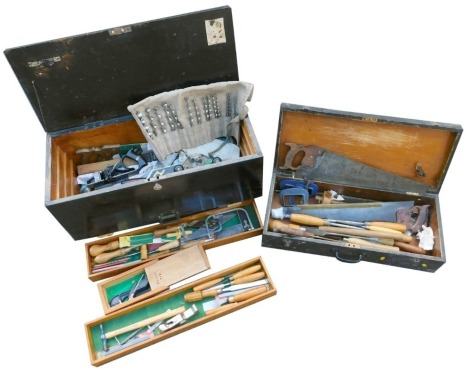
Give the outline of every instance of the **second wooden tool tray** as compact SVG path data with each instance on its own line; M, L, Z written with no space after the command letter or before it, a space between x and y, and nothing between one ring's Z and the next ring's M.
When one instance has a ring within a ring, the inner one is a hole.
M335 257L344 263L366 261L431 272L437 271L446 261L439 200L440 189L462 133L462 128L458 125L347 112L288 104L281 105L274 167L262 241L262 246ZM401 224L390 226L400 231L384 231L378 222L383 221ZM361 202L365 203L362 210L358 209Z
M91 364L98 366L178 334L254 303L275 295L277 291L261 257L258 257L162 294L153 297L105 316L86 323L85 328ZM199 298L200 291L217 282L236 283L235 280L246 278L256 274L262 274L263 279L244 283L253 286L241 293L224 296L220 294L216 297L212 294Z

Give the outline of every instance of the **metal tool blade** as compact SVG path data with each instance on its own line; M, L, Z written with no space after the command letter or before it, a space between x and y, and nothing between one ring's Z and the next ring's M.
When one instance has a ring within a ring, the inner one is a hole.
M310 209L298 207L282 207L282 213L285 219L293 213L300 213L326 219L346 220L359 222L370 221L375 221L396 222L396 213L398 209L404 208L408 209L414 207L414 201L402 201L398 202L383 202L381 206L372 207L344 208L339 207L337 208L329 206L328 208L322 208Z
M339 181L343 184L364 186L405 192L410 191L424 193L430 187L426 183L420 182L407 178L391 174L374 167L358 162L332 152L324 150L323 154L316 156L315 166L301 166L296 169L296 177L305 177L312 180L320 180L323 182L332 182L336 183Z
M185 241L191 241L200 239L204 237L207 237L209 234L217 232L217 229L213 229L207 228L206 224L205 224L192 233L193 234L188 235ZM222 215L217 221L220 226L221 226L230 220L235 216L235 213L229 213L231 214Z

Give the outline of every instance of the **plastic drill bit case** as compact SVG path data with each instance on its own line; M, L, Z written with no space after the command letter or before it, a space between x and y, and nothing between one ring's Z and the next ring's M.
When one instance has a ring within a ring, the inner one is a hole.
M343 262L354 263L365 261L430 272L434 272L446 262L439 198L439 192L463 131L460 125L349 112L283 103L280 108L276 151L262 240L262 246L334 257ZM400 223L400 227L407 226L401 232L379 232L378 222ZM356 226L351 226L351 221L362 224L358 235ZM359 208L359 203L366 203L363 208Z

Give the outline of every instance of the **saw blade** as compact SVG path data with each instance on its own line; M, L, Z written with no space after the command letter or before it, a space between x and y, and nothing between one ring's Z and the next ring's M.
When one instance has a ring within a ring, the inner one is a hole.
M383 189L405 192L409 191L423 193L427 191L430 187L426 183L388 173L379 169L348 158L335 153L323 150L321 155L315 154L314 157L315 164L311 166L302 165L295 169L296 176L314 180L320 180L324 182L342 183L350 185L365 185L372 188Z
M375 221L396 222L396 211L404 208L409 209L414 206L414 201L400 201L398 202L382 202L379 206L361 207L354 207L344 208L339 205L336 209L333 204L326 208L320 208L310 209L297 206L291 207L283 207L272 211L272 217L277 218L284 216L281 218L287 218L293 213L297 213L309 215L325 219L345 220L358 222L371 221Z

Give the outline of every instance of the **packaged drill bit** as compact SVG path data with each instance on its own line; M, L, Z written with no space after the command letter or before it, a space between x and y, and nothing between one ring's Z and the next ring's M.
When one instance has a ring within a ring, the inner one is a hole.
M154 152L159 160L163 160L167 155L184 149L197 147L221 137L233 137L238 144L239 139L240 121L246 117L248 110L246 102L251 100L254 85L245 82L232 81L228 82L221 82L165 92L147 98L133 105L127 107L139 125L144 135L152 147Z

